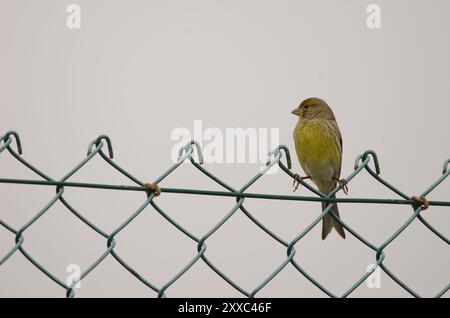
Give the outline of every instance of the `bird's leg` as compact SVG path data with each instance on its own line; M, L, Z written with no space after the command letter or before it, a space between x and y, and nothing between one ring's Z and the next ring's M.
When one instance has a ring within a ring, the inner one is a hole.
M340 179L336 177L333 177L333 180L336 180L339 184L343 191L347 196L348 193L348 182L344 179Z
M303 180L307 179L311 179L311 177L309 176L302 177L298 174L297 173L294 175L293 182L293 188L294 193L298 188L299 186L303 181Z

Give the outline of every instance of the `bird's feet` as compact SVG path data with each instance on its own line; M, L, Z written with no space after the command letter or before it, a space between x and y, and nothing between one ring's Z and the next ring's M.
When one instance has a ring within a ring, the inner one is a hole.
M344 179L340 179L336 177L333 177L333 179L337 181L339 183L340 189L341 187L343 191L347 196L348 192L348 182Z
M296 173L294 176L293 181L293 192L295 192L298 188L301 183L302 185L303 180L312 178L309 176L301 177L300 175Z

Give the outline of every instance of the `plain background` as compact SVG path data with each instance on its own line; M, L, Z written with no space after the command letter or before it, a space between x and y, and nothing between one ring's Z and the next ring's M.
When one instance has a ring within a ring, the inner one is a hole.
M66 27L68 1L0 0L0 135L12 128L21 134L25 158L54 178L60 178L85 156L88 143L100 134L108 134L113 142L117 162L144 181L153 181L172 164L169 154L175 142L169 138L175 127L193 128L194 119L203 119L204 126L222 129L240 127L280 128L280 142L293 150L292 130L297 120L289 113L303 99L314 95L324 98L334 109L344 140L342 177L351 174L355 157L370 148L378 153L383 177L409 195L419 194L441 175L443 161L450 157L450 58L450 2L443 0L376 1L382 8L382 29L367 29L367 0L275 1L248 0L214 1L199 0L129 1L76 1L82 8L82 29L73 31ZM196 254L196 245L149 207L117 236L116 252L145 277L160 288ZM207 241L207 256L224 272L246 290L252 290L285 259L286 250L238 212ZM24 233L24 248L48 269L65 281L67 264L91 265L107 247L105 241L58 203ZM449 283L450 254L447 245L416 220L386 250L386 265L421 296L433 296ZM354 283L375 259L375 253L350 236L344 241L334 233L325 241L320 240L320 226L315 227L297 246L297 259L309 273L338 295ZM141 193L66 188L65 198L107 233L112 231L145 200ZM178 222L200 237L228 212L235 200L226 198L163 194L157 201ZM372 243L380 245L413 213L409 206L342 204L340 208L344 220ZM33 266L19 253L15 253L0 269L0 297L29 296L64 297L66 292ZM319 204L311 203L245 200L253 215L286 240L292 239L320 213ZM156 296L110 256L82 281L82 288L76 291L78 297L122 296L152 297ZM54 188L0 184L0 218L18 229L54 196ZM241 295L200 261L167 291L168 297L228 297ZM325 296L290 265L256 295L262 297ZM259 164L210 164L205 167L237 189L259 171ZM75 181L132 184L97 158L69 180ZM163 182L162 186L220 189L186 164ZM365 172L350 183L349 197L398 198L376 182ZM252 192L292 194L291 179L282 173L266 176L251 188ZM351 295L355 297L409 296L383 272L380 289L370 289L364 284ZM4 151L0 156L0 176L38 179ZM448 238L450 216L448 208L432 208L421 214ZM0 255L4 255L14 244L14 235L0 227ZM450 183L446 181L427 198L435 200L449 200ZM293 152L294 171L302 172ZM307 190L301 187L297 194L308 195Z

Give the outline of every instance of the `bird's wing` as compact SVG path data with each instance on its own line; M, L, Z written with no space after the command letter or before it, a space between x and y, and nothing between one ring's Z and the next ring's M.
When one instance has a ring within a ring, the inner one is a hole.
M336 136L336 141L339 145L340 153L339 163L338 176L337 175L338 179L340 177L342 161L343 147L343 142L341 133L336 121L334 120L332 121L332 125L334 132L334 136Z

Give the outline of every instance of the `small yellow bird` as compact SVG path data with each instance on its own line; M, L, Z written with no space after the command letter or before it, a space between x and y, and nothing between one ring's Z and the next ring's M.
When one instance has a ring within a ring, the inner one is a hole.
M297 174L294 179L294 191L296 190L301 180L310 179L316 184L319 190L327 196L339 182L345 193L347 193L347 186L345 180L340 180L341 165L342 157L342 141L341 134L334 115L331 109L324 100L317 98L307 98L291 113L299 117L299 119L293 134L297 154L301 167L308 176L300 178ZM325 239L332 229L335 228L339 235L345 239L345 233L341 224L329 213L323 217L322 226L322 239ZM334 203L331 210L339 219L339 211L336 203ZM328 204L327 202L322 202L322 210L324 210Z

